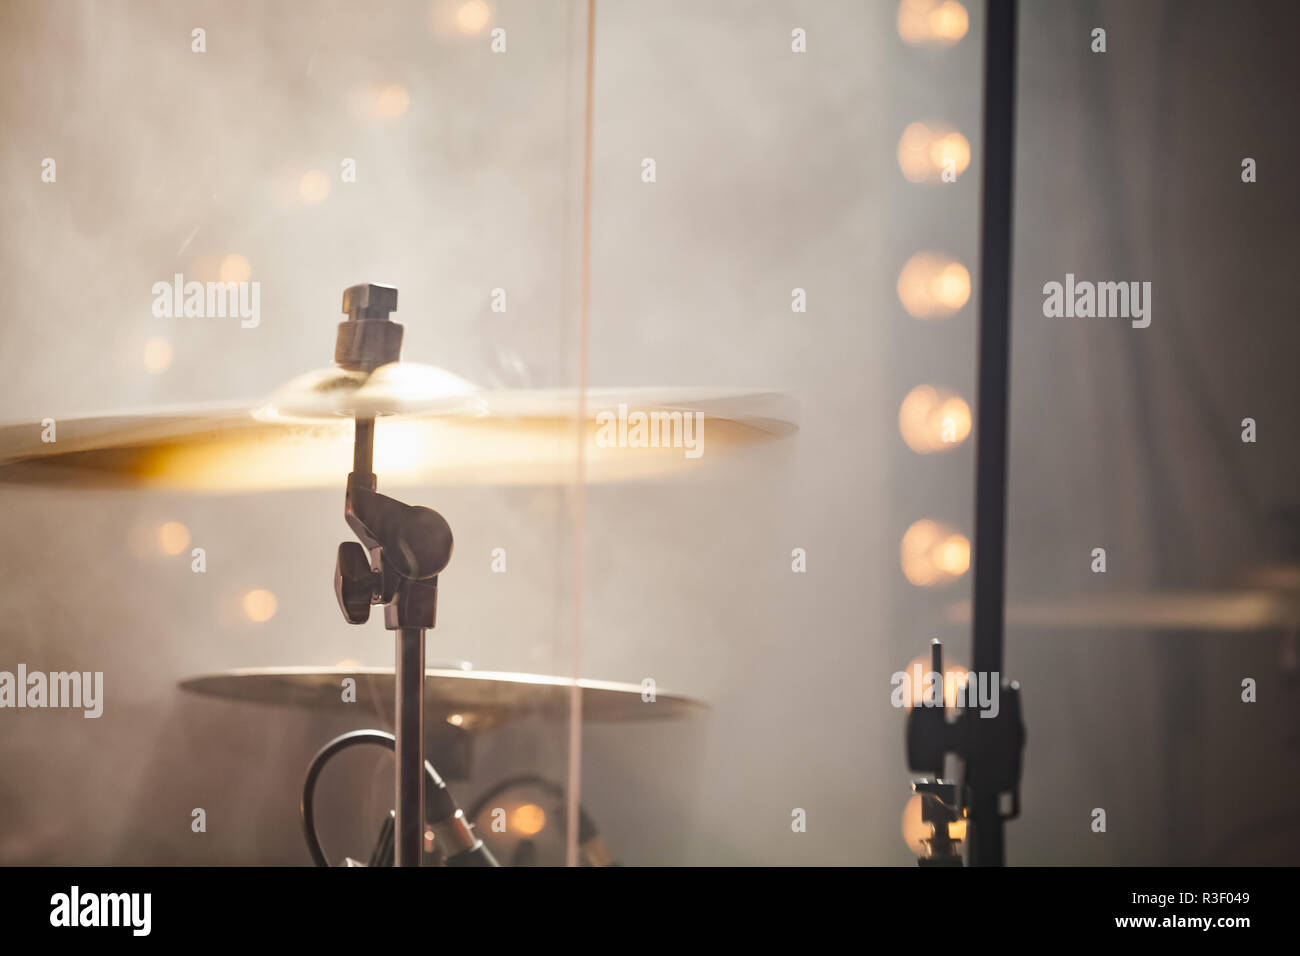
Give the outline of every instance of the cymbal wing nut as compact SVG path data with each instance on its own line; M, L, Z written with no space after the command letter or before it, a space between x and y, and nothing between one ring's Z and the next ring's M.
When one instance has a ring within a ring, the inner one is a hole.
M349 623L362 624L368 621L371 605L375 599L375 591L380 578L371 568L368 554L359 542L352 541L340 543L335 570L335 593L345 618Z

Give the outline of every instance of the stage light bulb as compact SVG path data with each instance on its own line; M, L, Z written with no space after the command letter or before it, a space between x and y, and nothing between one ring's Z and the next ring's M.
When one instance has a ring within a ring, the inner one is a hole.
M966 402L954 393L928 385L919 385L910 391L901 404L899 412L899 428L903 439L912 450L922 454L946 451L962 443L970 434L972 422L970 409Z
M509 819L509 830L528 836L532 836L541 831L545 825L546 815L542 808L534 804L526 803L515 808L511 813Z
M901 543L900 554L901 567L909 582L920 587L947 584L964 574L969 569L970 545L966 537L948 526L926 519L922 519L913 523L905 532Z
M959 444L969 435L972 424L972 415L969 405L959 396L953 395L943 401L939 411L939 419L941 442L946 446Z
M947 44L954 44L965 35L969 26L969 18L965 7L956 0L943 0L931 14L930 21L932 29L939 42Z
M971 153L969 141L960 133L953 131L935 139L930 146L930 157L937 175L941 174L949 162L955 173L959 175L969 166Z
M970 550L969 542L963 535L953 534L944 540L937 550L936 559L942 570L954 576L960 576L969 568Z
M905 128L898 144L898 160L901 171L908 180L914 182L940 181L950 162L953 174L958 176L966 170L970 161L970 145L963 135L942 124L915 122Z
M964 5L956 0L902 0L899 6L897 22L900 37L909 44L951 46L958 42L969 30L969 16Z
M900 272L897 284L897 292L904 307L914 317L924 319L943 318L951 315L968 302L971 289L969 272L962 264L942 255L922 251L911 257Z
M189 545L191 538L189 530L184 524L174 521L169 521L160 526L158 533L158 543L161 550L168 555L178 555Z
M943 267L933 287L935 295L941 305L953 311L965 304L970 295L970 278L967 269L959 263L953 262Z

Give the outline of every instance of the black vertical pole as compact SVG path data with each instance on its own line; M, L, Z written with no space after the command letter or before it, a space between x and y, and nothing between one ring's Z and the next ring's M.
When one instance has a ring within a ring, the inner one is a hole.
M1015 101L1017 0L988 0L985 26L981 230L979 289L975 506L973 573L973 667L976 673L1001 674L1003 669L1009 355ZM997 866L1004 864L1003 826L996 793L970 793L970 865ZM995 721L972 720L972 733L977 736L992 731ZM971 749L978 753L983 749L976 743Z
M417 867L421 865L424 845L424 811L425 779L424 758L425 630L421 628L399 628L395 634L396 649L395 738L395 803L394 859L396 867Z

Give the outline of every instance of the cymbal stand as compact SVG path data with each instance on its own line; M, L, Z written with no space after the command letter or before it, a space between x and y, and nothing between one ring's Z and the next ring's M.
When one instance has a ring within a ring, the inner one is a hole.
M339 545L334 579L336 595L345 619L356 625L368 621L371 605L383 605L385 628L395 632L395 808L394 849L396 866L420 866L424 837L424 709L425 631L436 625L437 577L450 560L453 544L452 532L444 518L429 508L408 505L376 492L377 478L373 472L374 418L358 414L355 421L353 470L348 476L344 512L346 521L360 540ZM368 373L399 358L403 327L388 318L397 306L397 289L368 283L345 290L342 308L350 317L339 325L334 362L346 369Z

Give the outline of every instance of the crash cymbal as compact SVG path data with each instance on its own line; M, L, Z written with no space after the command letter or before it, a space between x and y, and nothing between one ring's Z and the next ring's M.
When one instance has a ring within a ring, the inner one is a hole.
M599 482L650 477L688 469L726 456L737 448L794 432L796 405L783 393L706 388L588 389L581 407L577 389L481 390L442 369L395 362L368 375L332 368L298 377L261 404L209 406L55 419L53 438L40 422L0 427L0 481L99 487L145 487L224 492L339 486L351 469L353 416L376 417L374 466L384 488L440 483L546 484L574 482L581 440L587 481Z
M468 730L483 730L532 715L554 720L568 715L573 684L582 688L582 719L599 722L679 717L704 710L705 703L656 689L654 701L643 700L641 685L523 673L478 671L438 667L426 669L425 702L426 719L441 720ZM228 699L345 712L360 705L387 714L393 713L394 673L392 667L296 667L235 669L183 680L179 686L190 692ZM356 678L356 704L342 701L342 680L349 677Z

